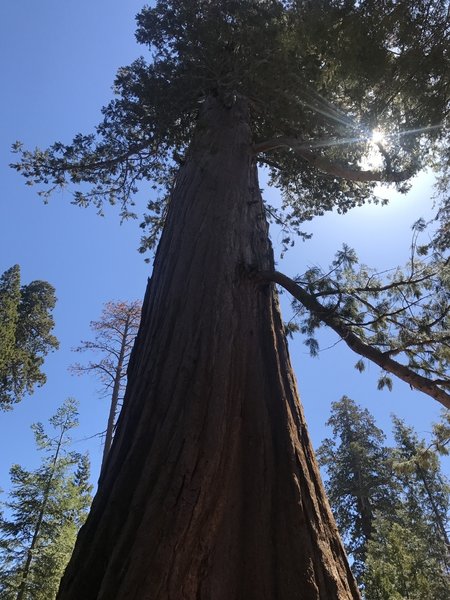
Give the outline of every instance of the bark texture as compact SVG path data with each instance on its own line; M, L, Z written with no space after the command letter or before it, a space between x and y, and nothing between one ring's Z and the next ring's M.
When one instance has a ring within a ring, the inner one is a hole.
M75 552L61 585L58 600L343 600L360 598L326 500L306 428L287 351L274 285L261 285L248 276L248 267L263 271L273 271L273 260L254 161L245 105L239 100L227 108L218 98L211 98L203 105L196 133L186 161L177 178L168 217L144 303L141 327L129 366L129 383L118 428L90 515L79 536Z

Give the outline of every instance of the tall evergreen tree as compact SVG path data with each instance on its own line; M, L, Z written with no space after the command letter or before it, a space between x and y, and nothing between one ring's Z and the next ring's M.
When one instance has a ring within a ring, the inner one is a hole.
M441 414L441 418L438 422L433 425L433 437L432 444L438 453L447 457L450 452L450 410L446 410L444 409Z
M396 462L396 468L402 484L404 500L413 521L423 521L428 527L431 532L429 548L439 546L442 561L450 571L450 542L449 538L450 482L443 476L437 452L430 452L425 440L420 440L417 434L412 427L408 427L400 418L393 417L396 446L393 457Z
M448 94L447 2L443 0L389 1L192 0L169 0L144 8L138 16L137 39L150 49L151 62L140 59L118 73L115 86L118 97L103 109L103 120L94 135L77 135L71 145L57 143L47 150L31 152L14 145L21 158L15 166L31 182L44 184L43 194L68 183L88 182L91 191L75 191L75 204L119 202L124 218L133 212L130 202L140 180L149 180L160 192L143 224L151 226L146 239L152 244L164 226L143 308L143 319L129 367L129 381L116 436L97 496L59 591L60 600L143 597L230 600L315 598L346 599L359 597L328 508L295 388L273 281L286 285L317 319L334 328L354 349L450 407L446 377L426 361L412 362L411 342L389 349L380 345L380 337L365 339L365 320L351 321L346 304L320 302L320 287L305 287L275 272L256 164L269 165L273 182L282 190L287 221L298 230L302 221L336 208L342 212L374 198L375 182L392 182L401 187L424 166L437 161L445 137ZM420 338L420 348L445 340L440 328L449 313L438 302L422 318L429 335ZM380 168L365 170L359 166L371 148L379 148ZM423 279L394 282L394 288L412 284L421 298L429 288ZM375 129L386 131L385 142L372 136Z
M7 373L12 362L15 351L16 330L18 321L18 309L20 302L20 267L16 265L4 272L0 279L0 379L2 387L6 384Z
M47 379L41 368L49 351L58 348L58 339L51 333L54 326L52 311L56 302L54 288L46 281L34 281L26 285L20 286L20 267L15 265L4 273L0 279L0 409L9 410L12 404L20 401L25 393L31 393L36 385L43 385Z
M93 373L99 378L102 384L102 393L110 399L110 407L106 429L101 468L102 471L112 443L119 405L125 389L127 368L131 352L138 329L140 321L142 307L140 302L109 302L105 304L100 320L91 322L91 328L94 333L94 340L82 341L80 346L75 348L75 352L84 352L97 353L100 357L85 364L75 363L71 368L72 372L79 374Z
M394 482L389 450L385 445L385 435L375 424L374 418L367 409L362 409L352 400L345 396L341 400L332 404L332 413L326 424L332 428L333 437L324 440L317 452L320 465L326 468L327 476L325 487L340 531L343 536L346 547L353 560L353 570L361 582L366 558L367 544L372 535L376 514L389 514L394 510L398 500L398 490Z
M448 483L442 474L437 456L414 431L394 416L395 448L385 447L383 432L376 427L372 415L345 397L332 405L332 414L327 424L332 427L333 438L324 440L318 451L319 461L327 470L326 486L334 513L348 552L352 558L354 571L362 588L365 600L399 600L406 598L421 600L444 600L450 594L450 580L447 531L450 496Z
M448 480L443 476L436 450L418 437L417 433L400 419L393 417L396 446L392 454L401 493L401 505L393 514L381 513L376 515L374 533L368 545L364 586L366 600L387 600L407 598L414 600L446 600L450 594L450 547L448 535L450 498L450 488Z
M40 467L30 472L16 464L10 470L12 489L5 505L6 511L0 522L0 597L4 600L49 600L55 598L61 576L72 551L78 530L84 521L90 504L89 461L87 456L69 450L71 430L78 425L76 401L68 398L49 421L54 431L46 433L40 422L32 426L38 450L45 454Z

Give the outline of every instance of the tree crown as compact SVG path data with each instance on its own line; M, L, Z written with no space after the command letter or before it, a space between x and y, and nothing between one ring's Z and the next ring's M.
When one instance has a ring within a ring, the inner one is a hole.
M436 154L442 149L448 105L447 1L423 0L413 4L394 0L384 2L325 0L319 2L263 0L225 0L185 2L174 0L146 7L137 15L137 40L150 49L150 63L142 57L118 71L114 88L117 97L103 109L103 120L92 135L77 135L71 144L56 143L47 150L25 151L19 143L14 148L22 157L14 166L32 183L45 184L44 197L55 188L70 183L90 185L75 192L74 202L83 206L93 202L101 212L104 201L120 203L123 218L132 214L133 197L142 178L165 192L172 182L175 161L181 158L192 137L199 108L208 95L218 95L228 104L239 96L248 102L256 153L261 163L271 168L272 182L282 190L288 219L295 228L306 219L336 207L342 212L369 199L375 200L374 180L396 182L400 186L426 164L436 163ZM151 227L147 243L155 241L154 228L160 226L165 199L152 200L143 226ZM382 168L361 175L360 163L371 148L377 149ZM371 139L374 128L386 132L383 141Z
M35 385L43 385L47 379L41 369L46 355L50 351L58 348L59 342L52 332L55 324L52 313L56 303L55 290L48 282L36 280L26 285L20 286L20 267L15 265L4 273L0 279L0 408L8 410L13 403L20 401L26 392L32 393Z

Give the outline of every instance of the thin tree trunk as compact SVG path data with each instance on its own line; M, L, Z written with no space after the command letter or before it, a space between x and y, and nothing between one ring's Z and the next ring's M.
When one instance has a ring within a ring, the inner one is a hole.
M143 309L142 322L128 370L128 386L115 438L90 516L80 534L73 557L61 584L58 600L346 600L359 598L322 486L304 420L289 359L274 286L257 284L247 275L249 265L261 271L273 269L273 259L252 151L246 108L240 100L228 109L217 98L207 99L185 164L178 175Z
M435 501L431 490L427 480L427 476L425 472L420 465L417 465L417 473L422 481L432 509L434 516L436 525L442 537L442 541L444 542L446 550L446 554L443 558L445 563L447 567L449 566L450 550L450 542L444 522Z
M106 459L111 448L118 404L125 353L127 346L127 340L130 317L127 317L125 322L116 370L115 372L113 388L108 419L100 473L101 475L104 470Z
M24 600L26 592L26 588L31 566L33 559L33 555L37 545L42 524L46 511L53 479L57 463L63 442L63 438L67 430L66 424L61 428L61 433L57 445L55 454L53 458L48 480L45 488L41 505L32 538L30 546L27 552L27 556L21 577L21 581L16 598L16 600Z

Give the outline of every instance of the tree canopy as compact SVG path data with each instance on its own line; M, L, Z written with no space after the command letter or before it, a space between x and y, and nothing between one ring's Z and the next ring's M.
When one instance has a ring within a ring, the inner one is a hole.
M416 432L397 417L393 417L395 447L388 447L383 431L377 427L371 413L344 396L341 400L332 404L331 416L327 423L332 429L332 436L324 440L318 450L319 462L326 472L326 488L337 523L352 561L352 568L361 586L365 600L389 600L409 597L422 600L445 599L450 592L448 526L449 522L450 488L448 479L444 476L436 449L428 446L424 440L420 440Z
M70 432L78 425L76 400L68 398L49 421L53 431L47 433L40 422L32 426L38 451L42 453L42 461L37 469L30 471L17 464L12 466L10 472L12 487L7 501L2 503L6 514L0 516L0 597L5 600L49 600L55 597L61 576L72 551L78 530L85 520L91 499L90 470L88 455L70 450Z
M243 97L249 102L252 132L259 161L271 168L273 183L282 190L287 215L294 224L336 207L344 211L368 199L376 199L373 181L393 181L401 186L424 166L432 164L444 149L448 103L447 1L431 0L412 3L396 0L386 1L342 2L338 0L304 1L234 0L184 2L176 0L145 8L137 15L137 40L149 49L152 60L139 59L118 71L114 88L117 95L103 110L103 120L93 135L77 135L69 146L57 142L47 150L24 151L19 143L15 148L21 159L14 167L32 183L44 184L43 196L70 182L93 184L89 192L75 191L74 202L82 204L93 202L101 209L103 200L120 204L125 217L139 179L170 186L175 159L181 159L194 130L199 107L208 94ZM376 141L382 165L378 172L361 172L357 165L373 146L373 130L384 131L383 141Z
M284 226L286 246L293 242L293 234L305 235L303 222L332 209L342 213L365 202L382 202L377 184L390 183L407 192L412 177L426 167L438 169L441 206L437 214L442 220L433 243L421 246L421 253L430 257L421 263L416 252L407 268L384 278L363 266L345 272L341 286L322 273L307 274L310 299L303 294L303 306L312 315L306 328L310 334L318 322L331 326L353 349L381 366L380 385L390 385L389 371L450 407L446 369L448 350L448 265L445 259L448 167L447 141L449 105L448 2L443 0L364 2L332 0L309 1L234 0L182 2L177 0L146 7L137 15L137 40L149 49L151 61L141 58L118 71L114 87L116 97L103 110L103 120L92 135L78 134L70 145L58 142L46 150L30 151L15 143L19 159L13 166L32 184L39 184L45 199L55 189L76 183L73 202L80 205L94 204L101 213L105 204L119 204L122 218L135 216L134 198L141 180L149 181L155 190L141 224L144 230L141 251L155 245L166 216L168 197L178 165L182 163L196 126L198 114L207 96L217 96L230 106L239 98L247 103L256 160L269 169L271 181L282 193L282 209L266 206L267 215ZM376 167L365 168L369 156L375 156ZM328 303L320 304L326 292Z
M43 385L47 379L41 368L49 351L57 349L60 343L52 333L54 322L52 314L56 301L54 288L47 282L38 280L21 286L20 277L20 267L15 264L0 277L0 409L9 410L13 404L20 401L25 393L32 393L35 385Z

